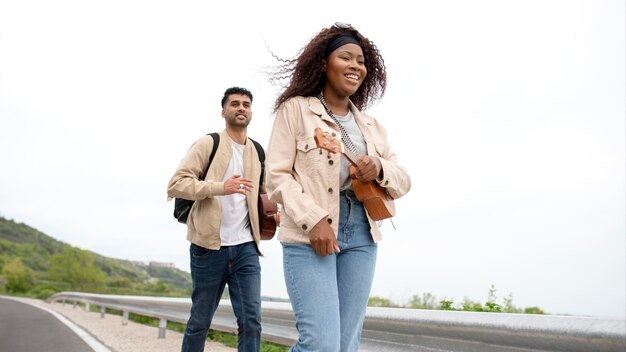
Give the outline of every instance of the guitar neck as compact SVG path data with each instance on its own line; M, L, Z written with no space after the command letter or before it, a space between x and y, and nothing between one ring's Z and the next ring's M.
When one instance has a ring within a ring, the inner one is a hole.
M355 166L357 166L359 162L358 157L349 150L346 150L344 143L341 143L341 147L343 155L345 155L351 163Z
M323 132L319 127L315 129L315 134L314 138L316 142L317 147L324 149L332 153L340 152L347 157L350 162L356 167L359 163L358 157L349 150L347 150L343 142L333 133Z

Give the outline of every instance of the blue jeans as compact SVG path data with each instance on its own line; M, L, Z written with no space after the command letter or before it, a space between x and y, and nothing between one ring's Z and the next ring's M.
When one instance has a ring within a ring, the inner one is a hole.
M206 339L211 322L219 303L226 284L228 284L230 297L234 313L237 319L238 329L238 351L252 351L256 352L260 350L261 330L261 298L260 293L261 271L257 249L254 242L249 242L238 245L223 247L219 250L211 250L191 244L190 249L190 263L192 282L192 304L190 317L187 323L182 345L182 352L190 352L203 351Z
M363 323L374 273L377 253L377 246L372 239L369 226L363 205L356 198L353 192L341 192L338 242L341 252L330 256L318 256L309 244L283 243L283 260L285 280L295 317L299 338L296 344L289 351L349 352L358 351Z

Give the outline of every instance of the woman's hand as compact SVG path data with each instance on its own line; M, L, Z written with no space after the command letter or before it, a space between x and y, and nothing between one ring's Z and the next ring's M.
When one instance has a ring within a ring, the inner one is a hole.
M316 253L321 256L332 255L334 252L339 253L340 251L335 235L330 225L327 221L327 217L323 217L312 229L309 234L309 238L311 245Z
M279 208L275 214L273 214L274 223L275 222L277 226L280 226L280 222L281 212Z
M381 176L382 166L379 159L375 157L371 157L366 155L359 156L359 162L357 167L351 166L351 174L359 181L364 182L368 182L377 178Z

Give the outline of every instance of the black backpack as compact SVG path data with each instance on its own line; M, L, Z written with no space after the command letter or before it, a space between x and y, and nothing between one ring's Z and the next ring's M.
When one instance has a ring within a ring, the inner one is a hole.
M186 224L191 208L195 201L181 198L175 198L174 210L173 215L181 224ZM219 134L214 132L208 135L211 135L214 141L208 164L199 179L203 181L214 157L216 151L219 144L220 138ZM263 184L264 172L264 164L265 154L263 149L259 143L249 138L253 143L257 151L261 165L261 172L259 186Z

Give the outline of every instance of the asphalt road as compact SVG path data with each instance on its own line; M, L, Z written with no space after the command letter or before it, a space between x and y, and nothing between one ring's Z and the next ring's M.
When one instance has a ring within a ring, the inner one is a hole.
M15 300L0 297L0 352L90 352L95 351L70 328L49 312Z

